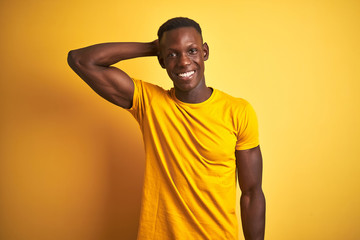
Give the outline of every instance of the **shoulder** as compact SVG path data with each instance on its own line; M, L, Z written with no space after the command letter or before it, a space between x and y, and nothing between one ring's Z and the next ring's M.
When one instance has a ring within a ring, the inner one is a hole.
M156 91L166 91L163 88L157 85L147 82L144 81L139 79L132 78L133 81L135 86L142 89L148 89Z
M247 107L251 107L250 103L246 100L244 98L236 97L235 97L220 90L216 89L217 93L217 102L224 104L227 107L233 110L234 111L242 111L246 109Z
M133 102L132 106L129 110L139 122L142 122L143 116L149 109L152 109L165 103L164 102L167 98L167 91L161 87L157 85L140 80L139 79L131 78L134 84Z
M145 96L149 96L166 95L168 91L159 86L155 84L150 83L145 81L133 78L132 79L134 83L135 87L135 88L138 93L139 94Z

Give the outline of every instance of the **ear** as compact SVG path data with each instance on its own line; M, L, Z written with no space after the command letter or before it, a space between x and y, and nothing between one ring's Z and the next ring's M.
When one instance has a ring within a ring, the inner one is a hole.
M207 43L205 42L203 45L204 60L204 61L208 60L209 56L209 48Z
M158 60L158 61L162 68L165 69L165 67L164 60L162 56L159 56L162 54L160 53L159 52L157 56Z

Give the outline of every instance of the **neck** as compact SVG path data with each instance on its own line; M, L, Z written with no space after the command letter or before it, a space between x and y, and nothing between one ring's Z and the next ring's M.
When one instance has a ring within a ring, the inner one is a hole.
M200 103L206 101L211 95L213 90L205 85L205 82L204 84L197 87L189 91L183 91L174 86L175 90L175 95L177 99L183 102L188 103Z

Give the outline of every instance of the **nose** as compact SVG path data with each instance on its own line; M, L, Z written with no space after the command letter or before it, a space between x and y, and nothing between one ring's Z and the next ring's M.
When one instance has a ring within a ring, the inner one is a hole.
M181 54L179 57L178 61L178 65L181 66L185 66L190 64L191 62L188 56L186 55L188 54Z

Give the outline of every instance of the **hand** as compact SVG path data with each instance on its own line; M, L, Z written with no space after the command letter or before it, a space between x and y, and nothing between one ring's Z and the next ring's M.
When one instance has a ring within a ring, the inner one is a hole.
M155 56L159 56L160 51L159 46L159 40L157 39L151 42L151 43L154 47L154 54Z

